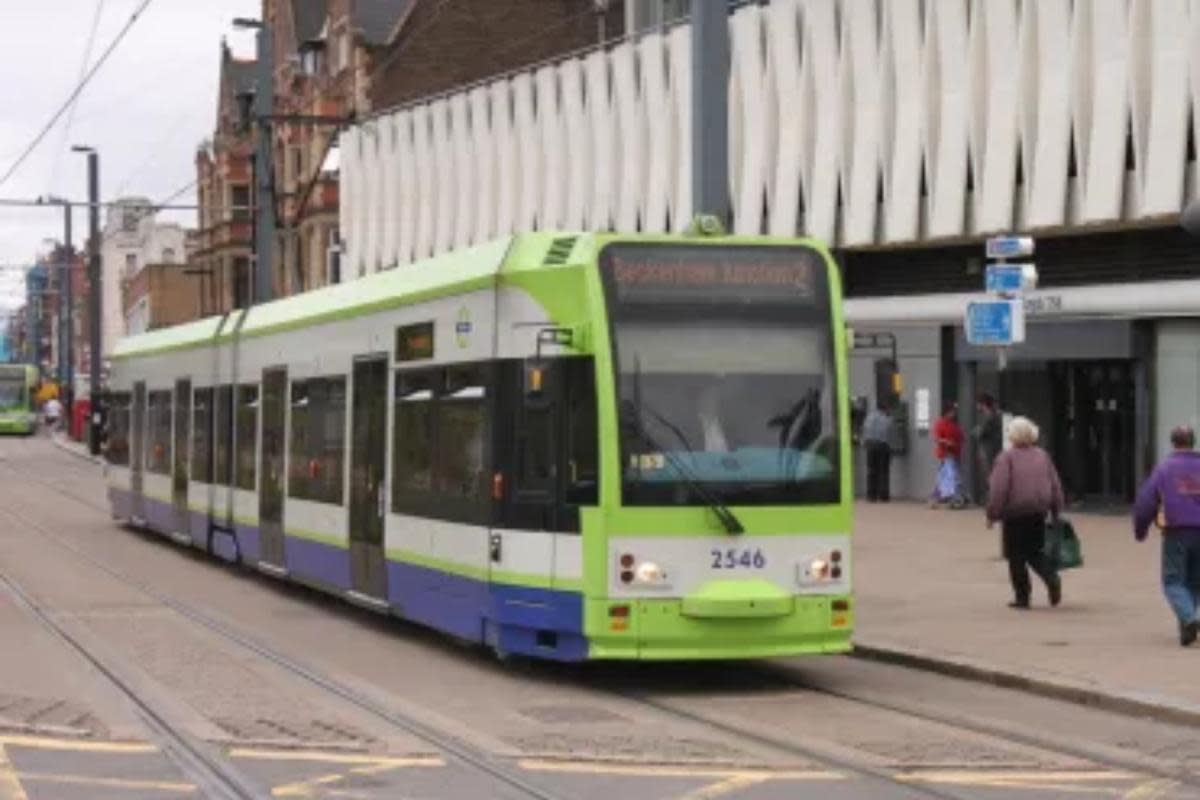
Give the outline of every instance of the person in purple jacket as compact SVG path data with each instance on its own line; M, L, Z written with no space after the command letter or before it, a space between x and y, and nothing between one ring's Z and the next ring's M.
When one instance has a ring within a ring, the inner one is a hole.
M1200 626L1197 617L1197 607L1200 602L1200 453L1195 452L1195 432L1190 426L1180 426L1171 431L1171 443L1174 449L1156 468L1138 492L1134 508L1134 532L1138 541L1144 541L1153 522L1162 529L1162 578L1164 594L1179 622L1180 642L1185 648L1196 641Z

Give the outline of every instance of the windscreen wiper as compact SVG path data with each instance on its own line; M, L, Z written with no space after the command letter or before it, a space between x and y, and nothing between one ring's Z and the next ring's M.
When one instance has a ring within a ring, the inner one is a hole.
M646 444L663 455L684 481L686 485L700 497L715 515L727 533L731 535L743 534L745 529L736 516L719 497L704 485L687 466L670 451L665 448L647 431L639 413L635 411L633 420L638 434Z

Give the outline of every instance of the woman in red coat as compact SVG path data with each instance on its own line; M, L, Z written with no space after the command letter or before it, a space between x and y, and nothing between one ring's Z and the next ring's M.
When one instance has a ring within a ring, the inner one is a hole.
M964 441L964 433L957 421L957 405L952 403L946 407L943 413L935 423L932 430L934 442L934 454L939 463L939 468L935 485L931 498L931 507L950 502L959 495L959 473L958 464Z

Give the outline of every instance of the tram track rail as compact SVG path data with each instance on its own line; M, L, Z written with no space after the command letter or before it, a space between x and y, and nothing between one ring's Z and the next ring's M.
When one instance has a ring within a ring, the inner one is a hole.
M523 773L475 746L436 729L433 725L397 710L272 647L259 639L211 615L156 590L145 583L124 573L38 522L10 509L0 509L0 513L22 524L122 584L138 592L214 634L222 640L235 645L330 695L427 744L452 763L503 784L523 796L539 800L566 800L562 796L528 780ZM193 741L191 750L185 746L191 740L161 720L148 703L123 682L117 686L139 706L154 714L150 719L151 733L158 733L153 723L162 722L164 736L176 735L182 740L178 745L172 737L159 742L169 756L182 746L179 766L189 777L215 781L225 780L232 788L236 767L230 763L224 764ZM24 475L23 479L39 484L92 509L99 506L43 480ZM62 627L35 604L28 606L37 618L58 634ZM65 634L69 643L108 676L110 672L86 648ZM198 766L208 766L211 776L191 772L191 758L205 757ZM212 795L218 798L270 797L270 792ZM8 582L1 572L0 582Z
M551 800L556 796L528 783L523 777L471 746L433 730L423 722L400 714L296 661L219 620L165 595L123 574L35 522L22 519L61 545L105 572L223 638L250 651L331 694L421 739L459 762L482 771L531 796ZM760 663L744 666L743 671L798 691L815 693L880 712L899 715L1007 743L1087 762L1101 767L1168 780L1192 788L1200 788L1200 776L1134 756L1123 758L1117 753L1103 753L1000 724L849 692L806 681L783 666ZM904 774L889 767L868 765L817 746L809 746L680 707L671 701L642 692L600 687L602 691L676 719L698 725L832 769L906 794L948 800L961 800L963 793L902 778ZM53 483L23 472L22 479L44 487L87 507L108 513L109 508Z

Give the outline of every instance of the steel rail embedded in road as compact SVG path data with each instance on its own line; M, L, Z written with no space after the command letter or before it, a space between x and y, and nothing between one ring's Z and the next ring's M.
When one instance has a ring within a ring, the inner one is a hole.
M563 800L560 796L534 785L518 772L498 762L483 751L408 715L396 711L280 652L249 635L193 607L158 592L144 583L122 573L34 520L10 509L0 509L0 513L13 517L118 581L211 631L220 637L249 651L334 696L429 744L446 755L449 759L501 782L531 798L538 800ZM21 476L85 505L91 504L51 483L25 475ZM128 689L124 689L136 702L141 703Z
M206 796L218 800L252 800L269 797L270 792L251 781L233 764L175 726L128 682L90 648L62 625L10 576L0 571L0 581L16 601L47 630L78 653L128 699L134 704L139 717L148 728L154 741L168 760ZM17 517L4 509L5 514Z

